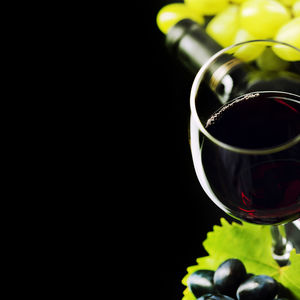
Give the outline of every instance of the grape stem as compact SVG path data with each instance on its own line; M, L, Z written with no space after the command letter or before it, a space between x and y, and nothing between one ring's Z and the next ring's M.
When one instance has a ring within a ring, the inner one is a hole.
M284 225L272 225L271 228L271 233L273 240L273 257L281 267L290 264L289 259L291 249L292 251L292 246L291 242L287 240L286 235L285 229Z

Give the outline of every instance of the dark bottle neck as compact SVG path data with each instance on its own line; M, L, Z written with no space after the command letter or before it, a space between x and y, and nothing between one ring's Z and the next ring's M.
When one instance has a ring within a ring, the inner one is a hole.
M171 54L185 66L189 70L195 75L203 65L216 53L223 49L217 42L208 35L202 26L190 19L184 19L175 24L169 31L166 37L166 45ZM231 75L235 78L241 79L240 88L244 87L242 80L245 76L244 64L239 59L235 58L231 55L224 54L212 63L206 73L206 81L210 88L212 90L217 94L220 101L225 102L234 96L233 93L234 83L232 83L232 89L228 89L230 82L228 85L228 79L232 80ZM227 81L223 82L225 77L228 73L230 78L227 77Z
M173 55L191 71L191 72L196 73L210 57L222 49L222 47L213 39L208 35L203 27L194 21L190 19L185 19L180 21L171 28L168 33L166 37L166 45L168 49L171 53Z
M264 90L290 91L293 93L299 93L300 85L300 81L299 70L295 70L297 74L290 74L285 72L281 77L279 73L274 74L274 78L268 78L270 72L261 71L255 72L256 68L245 63L229 54L224 54L212 62L207 70L205 80L211 90L217 95L219 100L223 103L238 96L242 93ZM203 65L215 54L223 49L218 43L207 34L204 27L190 19L185 19L180 21L171 28L167 34L166 39L166 46L173 56L178 60L188 69L195 75ZM299 65L293 64L297 68Z

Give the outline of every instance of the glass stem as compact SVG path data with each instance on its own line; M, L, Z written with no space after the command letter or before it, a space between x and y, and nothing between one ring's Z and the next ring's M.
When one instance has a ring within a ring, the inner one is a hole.
M287 240L286 235L285 229L284 225L272 225L271 228L271 232L273 240L273 257L277 262L280 266L288 265L289 263L289 258L292 247L291 243Z

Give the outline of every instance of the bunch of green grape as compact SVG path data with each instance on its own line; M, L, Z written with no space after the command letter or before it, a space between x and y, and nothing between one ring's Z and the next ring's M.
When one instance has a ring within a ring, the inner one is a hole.
M170 28L182 19L189 18L204 26L207 33L223 47L227 47L233 44L258 39L270 39L287 43L300 49L300 0L185 0L181 3L174 3L166 5L158 12L157 19L157 25L162 32L166 35ZM272 61L277 59L281 68L282 61L296 61L300 60L300 52L291 48L287 51L287 47L280 47L280 45L275 45L272 49ZM263 53L266 49L263 47L253 49L253 45L247 45L239 53L241 59L249 61L257 59L263 54L265 58L270 56L270 53Z

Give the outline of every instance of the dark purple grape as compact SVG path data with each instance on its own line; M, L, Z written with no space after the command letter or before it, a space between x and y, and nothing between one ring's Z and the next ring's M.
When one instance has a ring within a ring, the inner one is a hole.
M277 297L278 295L279 299L292 299L293 297L290 291L290 290L285 287L280 283L277 282L278 288L277 293Z
M187 284L189 288L196 298L197 298L205 294L214 292L215 290L213 282L214 271L208 270L197 270L189 276L188 281L187 279Z
M255 275L252 273L247 273L245 279L246 280L252 277L253 276Z
M207 294L206 294L197 299L198 300L234 300L234 299L228 296L224 295L214 294L209 293Z
M216 288L221 294L227 295L231 297L235 297L237 290L239 286L246 278L247 273L245 267L241 261L237 259L228 259L221 264L215 272L213 281Z
M220 299L223 300L235 300L235 298L230 297L226 295L222 295Z
M236 294L238 300L273 300L277 293L278 289L278 285L276 281L271 277L264 275L256 275L258 276L254 276L247 280L242 283L239 287Z

